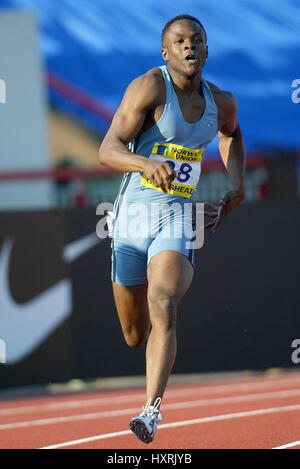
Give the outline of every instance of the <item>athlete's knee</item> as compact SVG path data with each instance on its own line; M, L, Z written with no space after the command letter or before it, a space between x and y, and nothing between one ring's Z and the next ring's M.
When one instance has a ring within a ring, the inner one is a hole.
M132 348L137 348L143 345L147 340L149 336L149 330L145 330L141 331L134 328L130 328L128 329L123 331L124 338L128 346Z
M132 348L137 348L142 346L147 341L147 337L131 336L126 336L125 339L128 346Z
M150 315L152 326L156 325L160 327L164 328L168 330L176 325L177 298L175 294L162 289L154 289L149 291L148 299Z

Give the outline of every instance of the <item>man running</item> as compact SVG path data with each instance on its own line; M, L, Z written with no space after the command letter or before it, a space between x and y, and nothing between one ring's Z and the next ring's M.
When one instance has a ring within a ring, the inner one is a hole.
M206 205L212 210L206 214L213 220L205 226L215 232L226 216L244 200L245 149L242 134L237 118L237 103L234 96L202 78L202 71L208 55L206 32L199 20L189 15L181 15L169 20L162 32L162 56L168 65L149 70L146 74L135 79L128 87L99 150L100 162L114 169L125 172L114 208L114 231L112 243L112 281L114 298L125 340L130 347L137 347L146 342L146 381L147 403L142 413L131 420L130 427L136 437L145 443L153 441L158 422L162 417L159 407L176 357L176 316L178 304L191 285L194 269L194 259L192 245L192 210L180 210L189 200L199 180L204 150L218 132L220 154L227 170L233 189L226 193L218 205ZM143 207L144 222L140 236L131 235L124 227L134 223L136 202ZM175 209L165 217L163 210L151 211L152 206L163 207L176 202Z

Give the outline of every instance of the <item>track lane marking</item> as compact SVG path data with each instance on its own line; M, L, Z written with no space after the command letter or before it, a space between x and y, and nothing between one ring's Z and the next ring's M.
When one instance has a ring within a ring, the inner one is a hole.
M181 402L165 404L162 411L169 410L217 405L230 404L245 402L250 402L269 399L283 399L291 397L300 396L300 389L294 389L296 390L279 391L264 393L225 397L221 398L205 399L193 401ZM15 422L4 424L0 424L0 430L7 430L19 428L26 428L36 426L40 426L72 422L82 420L92 420L109 417L119 417L122 415L127 415L140 413L141 409L138 407L114 410L95 412L84 414L80 414L42 419L24 421L20 422Z
M297 441L283 445L273 448L271 449L284 449L289 448L300 445L300 440L298 441Z
M145 393L138 393L128 396L116 396L92 399L81 399L64 402L37 405L17 407L0 408L0 416L5 415L13 415L25 413L48 411L53 411L57 410L96 406L104 404L108 404L116 402L133 402L139 399L144 400L145 398ZM291 380L287 377L278 379L262 382L226 384L217 384L213 383L207 386L200 386L189 388L188 386L184 389L167 389L165 396L168 397L174 397L182 395L187 396L187 395L198 394L208 392L215 394L221 394L228 391L246 391L267 389L277 384L280 386L290 386L300 384L300 378Z
M165 424L160 424L158 427L158 431L165 429L203 423L226 420L234 419L253 416L269 414L283 412L287 412L291 411L300 410L300 404L298 405L294 405L272 408L263 409L227 414L213 416L196 419L173 422ZM56 444L39 448L40 449L55 449L69 446L73 446L84 443L99 440L130 434L133 433L129 430L125 431L122 431L99 435Z

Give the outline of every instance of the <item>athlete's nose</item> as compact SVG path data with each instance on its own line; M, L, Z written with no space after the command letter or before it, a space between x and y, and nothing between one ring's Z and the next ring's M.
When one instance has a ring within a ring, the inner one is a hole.
M188 42L185 46L185 50L190 50L188 49L193 50L195 49L195 44L194 46L192 42Z

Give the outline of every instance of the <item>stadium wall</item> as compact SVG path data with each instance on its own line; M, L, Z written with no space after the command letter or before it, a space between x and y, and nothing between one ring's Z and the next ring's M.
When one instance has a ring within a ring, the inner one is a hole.
M110 278L110 240L99 241L94 232L99 218L94 209L81 209L0 213L0 339L6 343L6 363L0 363L0 388L68 381L73 378L90 379L115 376L145 375L145 347L131 350L125 343L114 306ZM178 314L178 352L173 373L196 373L222 371L259 370L276 367L292 368L300 365L292 362L292 341L300 336L300 304L299 293L300 263L300 222L299 217L300 201L293 198L282 200L269 200L256 204L243 205L230 215L215 234L206 232L204 247L196 252L196 270L192 286L180 304Z

